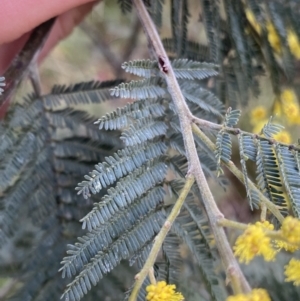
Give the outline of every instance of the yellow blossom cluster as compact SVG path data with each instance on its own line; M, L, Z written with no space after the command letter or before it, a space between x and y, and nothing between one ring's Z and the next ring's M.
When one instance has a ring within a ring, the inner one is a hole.
M151 284L146 287L147 294L146 299L148 301L180 301L184 300L184 298L182 294L178 292L175 291L176 287L175 285L169 285L164 281L160 281L155 284Z
M250 8L245 8L245 14L247 19L251 26L259 36L261 35L263 26L265 29L267 34L267 38L272 48L276 54L282 54L282 48L283 44L287 45L291 53L296 59L300 59L300 42L297 34L292 28L288 27L286 31L287 33L286 42L281 41L280 37L277 30L271 20L266 20L263 22L259 22L256 18L253 12Z
M267 111L265 107L263 106L256 106L251 112L250 121L252 125L255 125L257 122L262 121L266 121L268 117L267 115Z
M248 294L239 294L234 296L230 296L225 300L228 301L271 301L271 299L267 291L263 289L254 289Z
M299 286L300 284L300 261L293 258L292 258L289 263L289 264L285 266L285 276L287 277L285 281L289 282L291 281L295 284L293 285Z
M291 136L289 132L285 130L283 130L273 136L273 138L277 141L287 144L291 144L292 141Z
M266 107L261 105L257 106L251 110L250 115L250 123L252 124L254 133L260 133L265 124L267 124L268 120L268 116L273 114L274 115L281 118L283 122L292 125L300 125L300 108L297 97L293 89L287 88L282 91L282 93L274 100L273 111L271 114L268 113ZM273 136L277 141L288 144L292 143L292 138L290 134L287 130L283 130Z
M261 255L267 261L274 260L277 253L283 248L288 251L294 252L300 248L300 220L291 216L287 216L282 223L281 229L275 232L272 224L267 221L261 222L257 222L253 225L249 225L241 236L238 237L234 246L234 253L239 259L239 261L247 264L256 256ZM285 268L286 281L292 281L296 285L300 285L300 261L293 258ZM254 299L248 295L237 295L229 297L226 301L237 301L260 300L266 300L261 297L261 299ZM268 236L273 236L273 241L272 238Z
M257 222L253 225L249 225L243 234L237 238L234 248L234 252L235 256L239 257L240 262L243 262L247 264L256 256L262 255L266 261L270 261L274 260L277 250L274 249L270 238L265 234L266 230L273 230L274 226L267 221L263 222Z
M281 231L283 237L290 243L295 244L299 244L300 242L300 220L297 219L290 216L289 216L285 218L282 224Z
M282 91L282 92L280 96L280 100L283 116L287 118L288 123L293 124L300 124L300 110L297 97L293 89L287 88Z
M280 252L281 249L285 249L284 250L292 253L298 250L300 248L297 245L291 244L287 242L280 240L275 240L274 243L275 247L279 249Z
M300 243L300 221L296 218L290 217L292 216L287 216L283 221L279 234L282 238L284 240L275 240L274 243L276 247L280 250L283 249L290 252L294 252L299 249Z
M256 133L260 133L265 124L268 122L268 116L266 108L263 106L257 106L251 111L250 116L250 122L253 126L253 132Z

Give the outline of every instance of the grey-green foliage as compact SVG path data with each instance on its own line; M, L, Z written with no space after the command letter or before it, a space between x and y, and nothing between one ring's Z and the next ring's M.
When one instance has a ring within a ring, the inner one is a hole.
M223 172L220 165L222 161L227 163L230 161L231 155L231 149L232 147L230 134L226 131L227 126L228 127L232 127L236 125L240 116L241 112L238 110L233 110L229 108L226 113L225 116L223 126L224 124L224 129L222 129L218 132L216 142L216 149L215 154L216 154L218 174L222 174Z
M168 93L156 61L150 60L138 60L122 64L126 71L144 79L122 83L118 81L105 83L91 82L75 84L69 87L57 86L47 96L26 98L22 104L14 106L4 122L0 124L1 141L0 148L1 247L7 241L28 244L28 249L20 258L14 272L25 283L11 300L56 300L61 295L67 282L71 282L63 295L71 300L78 300L85 295L85 300L105 299L108 295L114 300L120 300L132 283L135 267L128 268L126 261L140 269L145 261L153 241L173 203L167 198L166 189L178 195L187 171L187 164L181 131L176 109ZM269 71L274 92L279 94L283 83L294 84L295 58L287 42L287 35L291 29L300 38L299 1L233 1L225 0L222 7L217 0L199 0L201 16L208 41L207 45L191 38L189 23L195 17L191 8L192 0L171 1L170 15L171 35L163 39L184 96L191 110L195 116L232 127L236 125L239 115L238 106L247 104L250 93L259 94L258 78L265 70ZM185 242L192 255L189 264L201 270L200 286L205 286L212 300L225 300L224 278L215 274L218 257L212 245L208 221L197 188L193 187L181 212L163 246L163 257L154 265L157 278L172 283L183 283L180 271L182 260L177 245ZM259 206L259 198L247 183L247 160L256 162L258 186L266 196L280 206L283 214L287 214L287 206L282 187L286 190L295 216L299 217L299 184L300 156L298 147L283 145L271 139L279 128L270 122L263 129L264 135L270 139L237 131L242 168L248 198L251 206ZM224 127L217 135L216 157L200 139L195 137L196 146L205 175L216 180L223 186L224 181L216 176L222 161L228 163L231 158L231 137ZM110 95L133 98L135 102L104 116L96 121L100 129L93 125L94 119L85 112L76 110L72 106L79 104L97 103L114 98ZM145 1L144 1L159 30L166 15L164 0ZM23 238L29 235L18 223L20 218L33 223L40 233L33 245ZM269 20L273 24L280 38L281 53L276 52L270 43L266 24ZM250 9L261 25L262 31L259 35L246 16L245 9ZM131 0L118 1L123 11L129 13L133 6ZM145 286L150 282L147 278L137 299L145 301ZM69 136L59 139L60 129L68 130ZM166 179L168 173L177 178L173 182ZM225 115L224 108L230 106L234 108ZM83 222L84 231L79 228L79 219ZM13 272L5 267L3 271L8 275ZM56 272L61 268L64 279ZM58 265L62 257L63 267ZM73 189L77 185L78 195ZM196 25L200 32L201 24Z
M101 118L96 122L101 128L121 130L120 138L125 148L106 158L104 162L95 165L95 169L85 176L85 181L78 183L77 192L87 198L92 194L97 194L104 188L108 188L107 193L81 221L83 229L88 228L88 235L80 238L78 243L69 247L69 256L65 257L62 262L63 277L77 276L68 286L63 296L68 300L78 300L94 285L119 264L121 259L135 258L137 253L142 252L162 226L165 216L164 197L161 193L163 186L174 185L165 181L168 168L168 162L172 162L171 166L176 165L178 177L184 177L186 157L180 158L170 153L170 149L181 135L178 121L173 108L169 107L172 103L162 77L157 81L155 77L148 77L148 80L134 81L128 84L122 84L110 91L113 96L121 88L123 92L118 95L127 97L129 91L137 88L141 99ZM210 250L203 251L210 243L199 245L198 236L181 236L186 230L179 227L174 233L184 241L188 241L192 252L196 256L211 294L215 300L220 300L220 294L214 291L221 286L213 285L219 279L214 273L214 258ZM188 87L187 81L205 77L216 74L214 65L185 61L178 62L176 75L182 80L181 85ZM193 99L198 99L203 96L212 98L216 106L213 110L209 104L201 106L201 110L197 112L199 101L191 102L191 110L200 116L206 115L217 116L222 116L223 107L219 100L203 89L200 94L198 89L188 91ZM137 61L126 65L132 66L127 70L133 73L133 66L139 66L139 75L146 74L142 69L149 70L149 62ZM196 222L193 216L195 209L184 213L192 216L187 220L188 216L183 219L181 226ZM149 94L145 92L150 87L155 95L157 90L164 97L148 98ZM202 156L204 169L211 170L210 159ZM169 258L166 250L165 255L167 262L180 262L180 259ZM203 227L207 228L207 218L202 215ZM169 266L169 273L173 273L177 266ZM176 135L169 135L170 130L175 130ZM208 258L203 258L202 252L207 252ZM199 155L204 150L199 146ZM177 193L181 186L176 185Z
M1 205L0 216L1 231L0 236L1 248L5 249L8 244L15 245L12 254L15 258L12 267L1 264L4 277L17 274L25 283L11 299L16 300L58 300L64 289L66 282L61 280L58 272L60 259L64 256L67 243L72 243L81 231L78 220L92 208L92 203L100 199L100 196L95 196L90 200L83 202L73 189L83 174L88 172L97 162L103 159L121 146L116 132L107 133L99 130L93 125L94 118L85 111L81 111L69 105L75 103L79 104L86 103L87 98L90 102L100 102L106 100L100 95L106 95L110 99L109 86L117 82L105 83L98 83L90 82L69 87L56 87L52 93L39 98L32 95L12 106L1 126L0 164L1 192L0 201ZM90 294L88 298L103 297L110 291L105 288L115 278L120 271L107 278L107 282ZM21 254L13 252L22 244L26 246ZM122 292L122 285L118 285L116 292ZM28 239L29 235L36 238L31 243ZM64 137L61 133L68 133ZM134 275L126 272L130 277Z
M256 163L256 178L257 186L264 195L272 202L277 205L283 216L288 216L290 204L294 216L299 217L299 199L300 184L299 159L300 147L293 145L286 145L274 140L274 135L284 128L281 125L272 123L272 117L262 129L263 136L248 133L244 133L237 129L235 134L238 134L238 145L240 152L240 157L244 181L247 195L251 208L259 206L260 201L256 191L250 188L248 181L248 175L246 161L250 160ZM221 161L228 163L231 158L231 136L229 133L230 129L222 128L217 135L216 146L215 152L219 169ZM237 123L237 118L230 118L233 111L229 111L225 117L225 126L228 120L233 120L233 123L228 122L231 126ZM283 195L287 191L287 196Z
M217 65L213 64L214 63L199 62L186 59L176 59L171 62L171 64L174 72L177 78L188 79L203 79L212 76L218 75L217 69ZM157 76L161 75L159 71L158 65L156 61L146 60L138 60L136 61L126 62L122 64L122 67L125 71L135 75L147 78L151 78L151 75Z

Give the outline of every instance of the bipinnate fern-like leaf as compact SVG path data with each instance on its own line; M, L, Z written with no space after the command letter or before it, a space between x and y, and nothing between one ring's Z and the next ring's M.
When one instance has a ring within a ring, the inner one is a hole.
M228 108L226 113L225 115L224 122L224 126L228 127L232 127L236 125L237 124L241 114L241 111L239 110L233 110L230 108Z
M275 145L275 149L281 174L289 199L291 203L293 212L296 217L300 218L300 185L299 178L300 174L299 169L295 160L295 155L299 157L299 150L294 150L290 149L286 146L281 145L277 143Z
M74 192L74 186L83 173L87 173L96 163L121 145L114 132L109 135L94 128L92 122L93 118L85 111L80 111L69 106L70 104L100 101L105 100L99 96L98 100L89 98L91 83L74 85L70 87L57 87L55 96L47 95L41 98L31 95L13 106L0 126L1 141L0 170L1 185L0 202L1 248L7 246L6 242L10 240L12 247L15 243L20 246L22 240L26 246L20 255L16 256L19 249L13 246L12 256L15 260L14 265L14 273L18 273L24 284L11 299L14 300L42 300L58 299L62 292L66 282L61 280L57 272L59 268L58 260L64 255L66 243L71 243L80 232L80 224L76 221L92 208L92 202L97 200L97 196L86 202L79 201ZM93 83L94 93L111 97L107 89L109 85ZM81 92L86 89L87 94L83 98ZM34 272L39 269L39 278ZM101 296L101 287L97 290ZM22 262L22 269L18 268ZM60 104L57 99L62 99Z
M187 59L176 59L171 61L171 64L176 77L179 79L187 79L191 80L196 79L205 79L205 78L218 75L218 66L212 63L200 62ZM123 63L122 67L125 71L138 76L149 78L154 75L158 75L159 70L157 61L145 60L137 60L135 61L131 61L127 63Z
M157 75L159 71L158 64L159 63L155 60L151 60L147 59L149 60L137 60L133 61L125 62L122 64L122 68L127 72L141 77L148 78L149 78L154 75Z
M96 290L90 292L87 300L101 300L110 296L116 300L128 287L123 281L134 277L120 260L125 259L142 267L148 255L155 236L165 219L164 209L168 213L173 205L163 203L165 186L179 192L182 186L179 181L166 182L167 162L177 178L183 178L188 168L179 121L156 62L148 60L124 63L123 67L128 72L147 79L123 84L109 90L121 81L106 83L92 82L54 88L51 93L38 99L30 97L14 110L0 127L1 136L0 151L0 230L0 246L16 234L26 238L18 220L23 212L42 233L30 257L26 258L24 272L20 277L25 282L15 300L46 301L56 299L66 282L57 278L58 259L63 257L66 242L71 244L62 269L64 276L77 276L63 295L70 300L80 300L106 274ZM250 89L257 96L257 82L263 71L269 70L274 93L280 95L283 83L292 84L296 61L299 57L300 23L299 4L294 1L224 1L221 11L218 0L202 0L200 11L209 42L207 46L189 39L189 11L194 3L186 0L171 1L171 37L165 39L164 44L172 57L172 65L190 109L195 116L215 122L223 116L224 104L236 107L238 103L247 104ZM270 140L281 128L270 121L262 131L266 138L242 134L237 130L243 176L250 205L256 205L260 202L248 185L247 160L256 161L258 186L265 195L279 207L283 215L287 215L287 204L283 192L287 192L295 216L299 217L299 181L300 159L298 146L287 146ZM213 267L217 257L211 244L209 227L204 211L193 202L200 197L199 191L194 186L163 247L164 260L155 266L155 276L159 279L179 282L178 267L182 259L176 247L180 238L186 243L201 270L212 300L225 300L226 296ZM225 116L224 127L217 135L217 161L199 139L194 137L205 175L213 177L216 169L220 172L220 161L228 162L231 157L231 138L226 128L236 126L240 112L229 110ZM77 104L98 103L118 96L140 100L99 119L99 127L110 132L98 131L92 124L93 117L74 108ZM144 1L159 28L165 13L162 0ZM75 243L73 237L83 235L76 221L86 214L84 224L89 230ZM201 84L198 80L217 75L216 67L210 60L220 64L220 76ZM86 200L75 194L73 187L86 173L86 180L77 185ZM119 1L123 11L131 11L132 0ZM145 286L150 282L147 278L137 299L145 301ZM277 44L272 43L270 25L274 28ZM205 88L209 86L217 93L221 101ZM117 138L111 131L116 129L122 132ZM253 12L254 20L249 19L248 8ZM115 146L121 148L126 146L112 155ZM0 94L3 86L3 78L0 78ZM108 189L106 196L102 197L103 188ZM61 138L61 132L68 133Z
M94 207L92 211L81 220L83 223L83 230L87 227L89 232L108 220L119 210L126 207L133 202L135 198L139 197L153 186L158 184L163 181L166 171L166 166L162 163L156 163L153 167L151 161L148 166L142 167L136 170L118 182L115 188L108 189L108 194L103 197L103 200Z
M179 80L179 83L182 90L182 92L188 103L192 103L196 105L201 109L206 112L216 116L219 117L223 117L225 112L224 106L220 101L213 93L206 89L202 88L199 84L188 81L183 81Z
M132 145L143 143L149 140L151 140L157 137L165 135L167 130L167 126L165 122L163 121L159 121L155 120L151 117L140 119L134 124L130 125L129 129L124 131L122 134L121 138L125 145L128 146L134 146Z
M217 160L217 169L218 175L222 174L224 172L223 171L220 165L221 165L221 161L228 162L230 161L231 157L231 145L232 147L230 134L227 133L226 130L221 129L217 134L215 155L216 155ZM227 127L232 127L236 125L240 116L240 111L238 110L233 110L229 108L226 113L224 120L224 126Z
M217 66L217 65L210 63L199 62L186 59L177 59L172 62L172 66L176 77L180 79L190 79L188 80L197 79L205 79L205 78L214 76L218 75Z
M120 211L116 214L107 222L102 224L92 231L87 233L87 235L77 239L80 241L70 246L70 250L68 252L69 256L64 258L62 262L63 266L60 270L62 270L62 277L69 277L73 276L82 269L84 265L88 263L91 258L96 255L98 251L104 248L107 248L111 242L132 227L140 219L157 208L162 203L164 196L164 189L160 186L156 186L148 191L144 196L135 200L132 206L129 206ZM102 238L104 237L108 238L105 240Z
M121 258L135 261L139 254L145 254L153 238L153 234L162 224L154 231L145 227L143 231L145 238L138 244L133 241L133 248L130 244L130 239L136 241L132 236L149 216L149 222L157 215L164 215L161 207L163 206L162 185L167 172L167 166L164 162L168 155L167 146L178 145L177 149L186 161L178 118L172 104L162 79L153 81L153 76L145 80L122 85L112 90L112 95L141 97L142 99L106 115L97 121L100 128L109 130L116 129L121 130L120 138L126 147L113 155L105 158L104 162L95 165L95 170L84 176L86 180L78 184L77 189L86 199L92 194L96 194L104 188L108 188L107 193L81 221L83 229L87 228L88 234L80 239L74 246L69 246L69 256L64 257L62 270L64 276L77 276L65 291L64 297L72 299L80 299L89 289L91 283L95 284L107 273L116 267L121 262L110 254L115 254L117 246L125 241L125 255ZM181 84L185 85L184 81L216 74L214 69L210 75L211 65L182 60L178 62L178 69L183 68ZM203 101L201 107L197 101L192 102L191 110L198 110L196 114L208 114L220 116L222 105L212 94L201 89L200 96L211 103L205 106ZM145 75L141 69L135 70L134 68L144 68L150 65L142 62L134 62L130 64L130 71ZM164 99L158 98L154 99L146 90L152 87L163 90ZM216 165L202 154L204 166L207 174L211 176L211 171ZM180 164L176 166L179 177L185 176L184 165ZM186 75L184 67L192 69L197 73L190 77ZM170 125L177 134L170 136L167 132L171 130ZM197 95L198 91L189 91L192 96ZM109 262L103 266L104 257ZM207 67L202 73L199 69Z
M273 148L269 141L263 140L257 141L257 146L258 150L256 159L257 173L257 184L262 192L275 204L277 205L281 212L284 217L288 214L288 206L283 194L283 185L280 176L280 172L277 159Z
M153 117L158 117L163 116L165 111L165 107L156 99L148 99L144 100L140 100L133 103L129 104L122 108L118 108L114 111L99 119L94 123L99 125L99 129L112 130L117 129L121 129L126 127L133 122L133 120L144 118L152 116Z
M111 91L111 95L114 96L124 98L141 99L152 98L156 98L165 94L166 94L166 90L162 87L161 88L162 83L162 79L158 77L152 77L137 81L132 81L128 83L122 83L116 87L110 90Z
M267 123L266 123L262 129L262 133L268 138L271 138L278 133L284 128L282 125L272 123L272 116Z
M241 138L243 138L239 140L240 144L243 144L240 146L243 150L243 155L246 161L248 159L254 162L256 161L257 153L256 141L253 135L240 135Z
M252 143L251 137L243 134L239 134L238 137L239 146L240 160L243 175L244 183L248 200L249 200L249 205L253 211L253 207L259 208L258 207L260 201L257 193L251 189L250 190L247 168L246 163L249 158L249 154L250 152L250 157L254 162L256 155L252 155L252 151L255 152L255 147Z
M62 107L64 108L69 107L73 105L95 103L100 103L112 99L110 92L112 86L118 84L123 80L112 80L114 81L100 82L93 81L80 83L74 85L68 86L54 86L50 94L43 97L44 101L44 105L47 110L56 110Z
M108 273L118 265L122 259L127 259L149 241L153 239L155 234L158 232L163 223L164 219L162 213L159 211L155 213L149 213L145 218L140 218L140 222L134 227L123 234L110 244L108 248L102 251L100 250L84 268L78 276L68 286L62 297L71 301L81 299L91 288L91 284L96 285L103 276L103 275Z
M105 188L110 185L114 183L116 180L121 178L143 165L147 162L164 154L166 150L166 145L162 142L153 143L145 145L141 144L137 146L132 147L128 147L124 149L120 150L112 156L105 158L105 162L95 165L95 169L86 176L84 177L89 181L84 181L78 184L75 190L78 190L78 194L83 194L84 198L88 198L90 196L90 192L94 194L99 192L103 187Z

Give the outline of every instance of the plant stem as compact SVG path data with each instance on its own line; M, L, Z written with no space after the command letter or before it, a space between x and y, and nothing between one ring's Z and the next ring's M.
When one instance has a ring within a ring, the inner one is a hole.
M229 281L238 282L242 288L244 292L249 292L251 289L240 268L234 256L223 228L217 225L218 220L223 217L217 206L209 187L202 169L196 148L192 131L192 123L193 117L186 103L165 50L163 46L157 31L146 9L142 0L132 0L135 6L140 20L143 26L145 32L149 40L149 44L153 46L154 52L158 61L159 67L166 81L168 89L176 108L178 115L188 163L188 175L194 175L198 186L201 193L204 204L210 223L214 238L226 272L231 271L227 274ZM136 300L131 298L131 301Z
M221 124L217 124L209 121L198 118L199 117L192 116L191 118L193 123L197 124L198 126L202 128L206 128L210 130L220 131L221 129L226 132L230 134L235 135L242 134L254 137L261 140L265 140L269 142L269 143L274 145L275 141L279 144L283 146L286 146L295 150L300 151L300 147L292 144L288 144L277 141L274 139L265 137L265 136L254 133L250 133L242 130L238 128L226 127L225 126Z
M262 203L264 203L273 215L278 219L281 224L284 218L280 212L275 204L274 204L266 197L263 194L250 179L248 179L248 183L250 188L257 193L258 193L260 199ZM204 143L212 152L215 151L216 147L214 143L194 124L192 126L193 131ZM244 185L244 178L242 173L235 165L232 161L226 162L222 161L222 164L226 166Z
M4 74L6 81L6 87L0 99L0 108L6 102L8 101L23 77L25 76L28 70L29 65L35 60L46 40L56 18L52 18L38 26L31 33L30 37L21 51L16 56L9 67Z
M155 268L151 267L148 274L151 284L155 285L156 284L156 280L154 274L154 269Z
M261 221L265 221L267 216L267 207L265 203L262 203L261 206L261 218L260 216Z
M248 225L243 223L241 223L226 219L227 218L224 218L218 221L218 225L222 227L228 227L240 230L241 230L245 231L243 230L247 229Z
M165 239L173 223L180 212L180 210L195 180L194 175L189 175L181 192L178 199L175 204L173 208L164 225L156 237L150 253L142 269L136 276L136 281L129 299L129 301L136 301L138 293L145 279L153 267L158 254ZM154 280L152 279L151 283Z

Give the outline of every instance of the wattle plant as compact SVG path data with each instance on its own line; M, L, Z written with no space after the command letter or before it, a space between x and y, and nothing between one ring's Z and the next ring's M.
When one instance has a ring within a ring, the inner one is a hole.
M270 84L275 95L273 110L291 118L293 124L297 124L298 99L296 89L292 89L297 72L294 64L299 58L300 42L300 8L297 1L200 1L197 5L186 0L170 2L171 37L161 39L158 33L162 28L167 4L162 1L125 0L118 3L125 13L136 11L148 39L151 58L123 62L122 69L136 79L129 81L86 82L67 86L55 86L48 95L40 95L38 84L33 80L35 92L10 106L9 111L0 125L0 228L1 248L11 244L17 249L23 242L29 248L13 265L3 262L3 272L17 279L18 287L7 295L7 299L32 301L62 299L69 301L104 299L109 301L122 299L158 301L205 300L229 301L252 300L299 300L299 292L294 288L300 284L299 265L296 252L300 245L300 146L284 139L283 126L276 123L262 105L251 112L251 124L255 127L262 121L256 134L237 128L243 110L252 96L260 94L259 80L263 72L268 72ZM258 220L248 224L225 218L216 201L220 189L233 189L227 184L231 174L242 184L250 209L259 214ZM14 63L27 59L22 70L12 76L15 65L4 75L7 87L0 76L1 105L7 101L53 24L52 19L36 29ZM76 104L99 104L117 97L131 99L126 105L100 117L92 116L83 106L79 109ZM191 5L199 7L201 18L195 25L205 30L208 46L189 39L190 24L194 16ZM265 264L281 272L282 282L260 266ZM228 231L236 231L238 237L233 246L229 241ZM193 279L188 286L185 280L188 266ZM281 262L285 250L290 252L289 261ZM255 268L255 257L261 258L259 269ZM249 264L249 268L241 267L239 262ZM20 228L19 218L26 225ZM237 155L240 168L235 165Z

